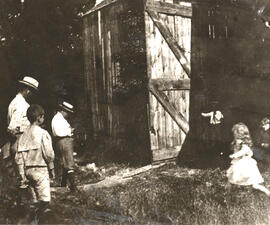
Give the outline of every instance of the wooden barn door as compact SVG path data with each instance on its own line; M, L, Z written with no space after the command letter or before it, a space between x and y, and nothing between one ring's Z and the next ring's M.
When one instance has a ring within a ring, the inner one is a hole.
M186 136L189 131L189 110L190 70L191 28L191 19L192 11L190 5L176 3L172 0L167 0L167 2L148 0L145 4L146 38L147 57L149 84L149 122L151 142L151 149L153 153L153 161L162 160L176 157L180 150L185 140Z

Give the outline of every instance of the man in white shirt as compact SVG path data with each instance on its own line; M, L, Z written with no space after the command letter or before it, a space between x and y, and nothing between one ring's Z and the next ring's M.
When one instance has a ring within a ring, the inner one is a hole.
M30 105L27 101L34 91L38 91L39 82L35 79L26 75L23 79L18 81L20 85L20 89L18 93L9 105L7 118L8 124L7 130L8 136L8 140L6 144L2 148L3 165L3 170L5 171L3 179L5 180L1 183L5 184L2 188L4 195L11 189L14 188L16 180L15 174L14 159L15 152L14 151L14 146L13 146L15 142L20 136L30 125L30 123L27 118L26 114L28 109ZM25 188L25 185L20 184L20 188Z
M23 132L30 124L26 116L27 109L29 108L29 105L27 101L32 95L34 90L38 91L39 82L33 78L28 76L24 76L23 80L19 80L21 87L18 93L14 99L13 99L9 105L8 110L8 130L13 133Z
M27 118L26 113L30 105L27 101L33 93L33 91L37 91L38 90L39 82L35 79L31 77L27 76L26 76L22 79L24 80L18 80L21 85L20 89L18 93L9 105L8 109L8 113L7 117L8 125L7 131L13 138L17 139L19 135L23 133L25 129L29 127L30 123ZM10 155L4 155L9 153L7 152L3 152L3 157L5 158L9 156Z
M72 128L67 120L69 116L69 114L74 112L73 109L73 105L66 102L62 102L59 106L59 109L53 118L51 123L52 131L54 137L56 142L56 150L59 152L61 160L63 170L62 175L61 186L66 187L68 180L70 183L70 191L77 191L77 188L75 182L74 172L75 166L73 154L74 147L73 138L73 133L74 129Z

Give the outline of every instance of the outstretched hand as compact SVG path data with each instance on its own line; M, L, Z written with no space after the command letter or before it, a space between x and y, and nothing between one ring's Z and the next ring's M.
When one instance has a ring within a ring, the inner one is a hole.
M269 148L269 144L267 143L262 143L262 147L267 148Z

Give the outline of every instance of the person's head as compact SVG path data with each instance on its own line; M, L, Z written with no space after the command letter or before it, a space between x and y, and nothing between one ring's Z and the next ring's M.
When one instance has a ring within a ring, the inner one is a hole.
M235 150L240 150L240 146L243 144L245 144L249 146L250 148L253 145L252 142L249 130L247 126L243 123L242 122L235 124L232 129L232 134L233 132L234 139L232 143L234 151Z
M32 96L33 94L33 90L23 85L21 85L19 89L19 91L25 99L29 100Z
M64 101L60 103L59 106L59 110L64 117L64 118L68 118L70 114L74 113L74 106L67 102Z
M265 130L269 130L270 128L270 120L267 118L263 118L260 123L260 127Z
M32 96L33 92L38 90L39 84L39 82L35 79L31 77L27 76L26 75L23 79L18 81L20 85L20 87L19 91L24 97L24 98L28 99Z
M44 120L44 116L45 114L44 110L40 105L36 104L32 104L32 106L31 104L27 111L27 117L31 124L32 124L36 123L35 124L39 125L43 124Z

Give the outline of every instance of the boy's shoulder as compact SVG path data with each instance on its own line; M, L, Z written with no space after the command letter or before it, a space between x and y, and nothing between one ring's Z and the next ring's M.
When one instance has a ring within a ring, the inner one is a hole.
M43 128L39 126L37 126L35 127L36 131L37 132L42 135L49 136L50 136L49 132Z

